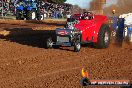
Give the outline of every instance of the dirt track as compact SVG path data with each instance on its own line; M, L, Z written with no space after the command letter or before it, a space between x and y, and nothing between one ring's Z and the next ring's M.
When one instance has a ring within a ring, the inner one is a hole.
M107 49L96 49L92 47L90 47L90 45L82 47L81 51L78 53L73 52L71 48L66 47L62 47L59 49L48 49L43 48L43 41L44 41L43 37L45 32L43 30L39 31L40 29L41 28L45 29L45 26L46 27L52 30L57 27L62 27L63 25L64 24L47 24L43 22L38 23L40 24L35 23L31 23L21 22L21 24L18 24L17 21L13 21L5 22L1 21L0 29L1 31L1 35L3 35L3 31L7 32L8 31L7 37L2 37L2 39L0 39L0 88L47 88L45 87L52 88L80 88L81 70L82 66L83 67L87 68L90 74L91 79L130 79L132 82L132 45L129 45L125 43L124 42L123 47L118 47L111 43L110 47ZM20 34L22 35L8 36L11 32L12 32L17 35L16 31L21 33ZM27 28L29 29L31 34L28 35L29 31L26 30ZM104 87L98 87L101 88L106 88ZM107 87L110 88L115 88L113 87ZM25 35L24 32L28 34ZM49 25L50 25L51 28L49 28ZM33 35L31 32L34 32ZM34 31L34 30L38 30L38 31ZM91 87L94 88L96 87ZM114 87L117 88L119 87Z

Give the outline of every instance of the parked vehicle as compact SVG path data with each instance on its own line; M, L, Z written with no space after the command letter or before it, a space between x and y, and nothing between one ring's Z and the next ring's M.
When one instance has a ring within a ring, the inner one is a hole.
M44 12L42 7L41 6L42 3L40 1L36 0L23 0L17 4L16 11L16 19L19 20L24 20L26 17L26 20L43 20L44 18Z

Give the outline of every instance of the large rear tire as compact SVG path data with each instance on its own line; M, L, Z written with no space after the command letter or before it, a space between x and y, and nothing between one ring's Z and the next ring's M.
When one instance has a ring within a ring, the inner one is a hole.
M110 37L111 35L109 26L105 24L103 24L100 29L99 34L98 32L98 37L96 47L101 49L102 48L108 48L110 43Z
M36 11L34 10L30 10L32 11L28 11L27 14L27 20L36 20L37 14L36 16Z

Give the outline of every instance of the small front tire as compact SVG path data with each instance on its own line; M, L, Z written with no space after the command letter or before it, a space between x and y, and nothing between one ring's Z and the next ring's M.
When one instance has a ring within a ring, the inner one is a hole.
M75 52L79 52L81 48L81 46L80 42L75 42L74 46L74 50Z
M46 42L46 48L52 48L53 44L53 42L51 38L48 38Z

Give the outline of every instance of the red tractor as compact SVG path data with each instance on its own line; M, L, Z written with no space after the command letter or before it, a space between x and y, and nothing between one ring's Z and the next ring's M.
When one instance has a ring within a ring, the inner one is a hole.
M90 12L86 12L82 14L75 14L69 18L67 20L66 27L64 28L57 28L56 31L56 37L52 38L48 38L47 41L47 48L51 48L53 45L58 46L74 46L74 50L75 52L79 52L81 47L81 44L88 43L92 43L98 47L99 48L107 48L109 46L110 40L110 29L107 23L108 23L108 18L106 16L100 15L95 15Z

